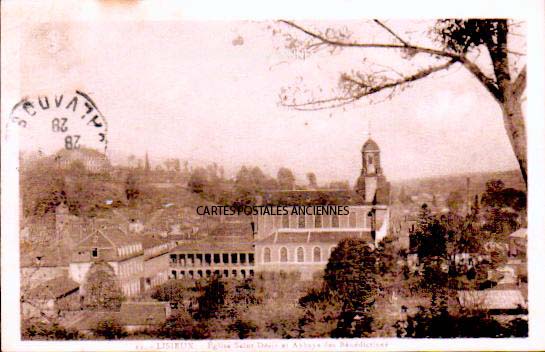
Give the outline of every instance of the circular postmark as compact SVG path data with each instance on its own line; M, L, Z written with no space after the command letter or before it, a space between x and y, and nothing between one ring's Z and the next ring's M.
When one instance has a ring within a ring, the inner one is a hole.
M108 146L107 132L108 128L106 120L93 100L85 93L78 90L71 93L60 93L23 98L11 110L9 121L19 127L19 144L20 150L30 150L42 152L55 152L62 149L73 150L84 148L94 149L105 154Z

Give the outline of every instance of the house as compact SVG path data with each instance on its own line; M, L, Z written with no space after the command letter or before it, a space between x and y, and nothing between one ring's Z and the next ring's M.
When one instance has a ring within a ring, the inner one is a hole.
M526 257L527 247L527 243L528 233L527 228L521 228L514 232L509 235L509 257L523 259Z
M76 310L80 309L80 300L79 291L80 285L66 276L59 276L42 283L26 292L22 292L22 314L25 318L47 316L57 316L59 311Z
M83 333L92 335L100 321L111 320L117 321L128 333L132 333L149 329L154 329L160 327L166 320L171 313L170 305L164 302L150 301L142 302L123 302L119 311L85 311L75 319L64 325L68 328L73 328Z
M244 278L253 276L255 267L253 232L249 219L233 219L221 222L207 234L198 239L192 240L180 241L178 246L172 250L170 255L171 279L188 278L195 279L217 275L225 277L235 277Z
M85 281L87 273L94 263L104 262L110 265L118 279L121 290L126 297L132 297L138 295L141 291L140 279L143 275L144 269L144 251L141 242L136 238L125 233L119 227L104 225L97 227L75 246L69 266L70 277L75 281L81 284Z
M333 250L341 240L349 238L357 238L362 239L369 243L373 243L371 232L360 229L344 229L325 229L318 231L314 230L298 231L290 231L280 230L276 231L266 238L256 241L256 271L261 272L275 271L294 272L300 272L302 280L308 280L313 279L314 275L323 271Z
M78 149L63 149L55 155L55 160L61 169L68 169L77 162L81 163L88 172L95 173L100 173L108 171L110 168L110 163L106 155L96 150L88 148L80 148Z
M527 304L522 293L519 289L488 289L486 290L468 290L458 291L457 297L461 307L470 310L485 310L494 315L514 315L527 314Z

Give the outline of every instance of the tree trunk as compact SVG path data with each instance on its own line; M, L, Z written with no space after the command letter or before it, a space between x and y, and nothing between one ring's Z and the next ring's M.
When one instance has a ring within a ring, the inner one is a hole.
M501 105L503 116L504 126L516 158L517 158L522 176L525 183L527 186L527 144L525 124L520 98L515 95L512 91L508 91L504 96L504 101Z

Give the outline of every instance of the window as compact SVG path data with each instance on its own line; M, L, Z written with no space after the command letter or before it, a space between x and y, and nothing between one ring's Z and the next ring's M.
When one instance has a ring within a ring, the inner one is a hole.
M320 262L321 260L321 251L320 247L314 247L313 252L313 261L316 262Z
M236 264L238 263L237 253L232 253L231 256L231 263Z
M333 246L329 248L329 255L330 257L335 248L335 246Z
M246 253L241 253L239 254L240 258L240 262L241 264L245 264L246 262Z
M320 215L316 215L315 218L315 228L321 228L322 226L322 216Z
M357 226L357 224L356 213L352 211L352 212L349 213L349 227L353 228Z
M280 261L283 262L287 262L288 260L288 252L286 247L282 247L280 250Z
M221 261L225 264L229 263L229 255L227 253L223 253L222 256L222 260L224 261Z
M98 248L93 248L92 251L92 257L96 258L97 256L98 258Z
M213 257L214 257L214 263L216 264L220 263L220 254L216 253Z
M298 218L298 227L301 228L305 228L305 215L299 215Z
M335 228L339 227L339 218L337 214L334 214L332 217L332 227L336 227Z
M297 262L304 262L304 251L303 247L298 247L297 250Z
M271 252L270 248L266 247L265 249L264 247L264 251L263 260L265 262L271 262Z
M286 213L285 215L282 215L282 227L285 228L289 228L289 217Z
M250 264L254 264L254 255L253 253L249 253L248 255L248 259Z

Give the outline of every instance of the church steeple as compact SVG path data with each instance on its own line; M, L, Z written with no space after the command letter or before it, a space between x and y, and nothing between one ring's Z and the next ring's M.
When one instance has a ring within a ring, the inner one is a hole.
M146 172L150 171L151 168L150 165L148 154L147 150L145 156L145 170Z
M363 198L363 202L367 204L385 204L388 202L389 194L389 186L383 174L380 157L380 149L377 143L373 140L369 134L368 138L361 148L362 164L361 173L357 181L356 192Z
M380 163L380 150L376 142L369 137L367 141L364 144L361 151L362 155L362 174L367 175L381 175L382 171Z

